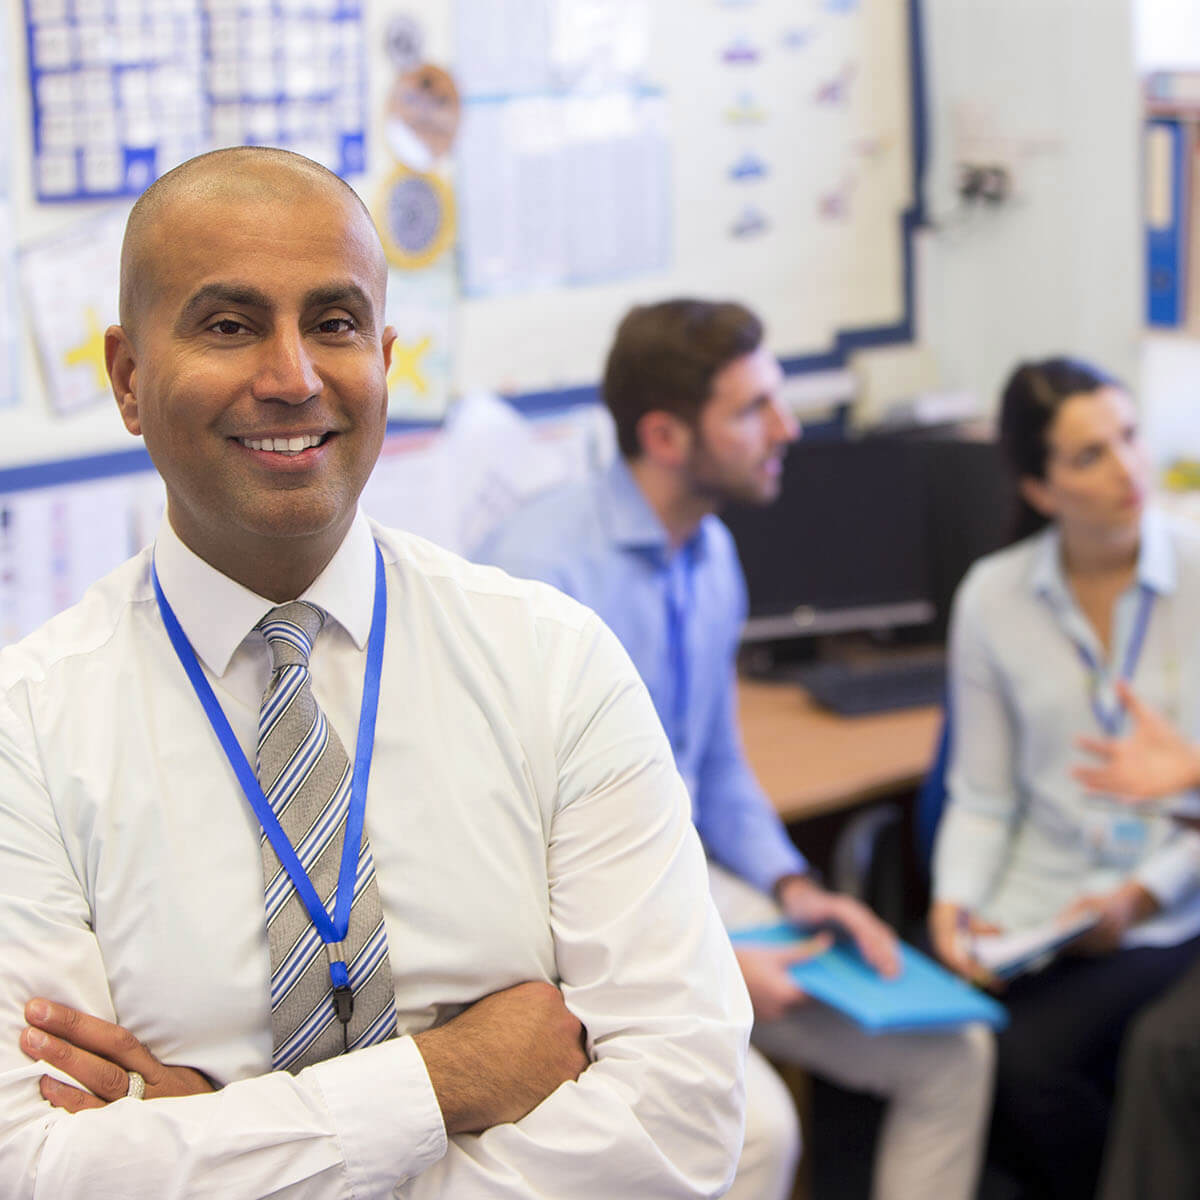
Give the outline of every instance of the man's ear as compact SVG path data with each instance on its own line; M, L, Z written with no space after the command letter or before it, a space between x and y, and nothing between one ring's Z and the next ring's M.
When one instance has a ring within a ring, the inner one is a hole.
M105 351L106 365L112 389L123 422L130 433L136 436L142 433L137 398L137 372L135 351L130 337L121 326L112 325L105 332Z
M397 331L393 326L389 325L383 329L381 342L385 371L390 371L394 346L397 336Z
M1044 481L1033 476L1021 476L1018 482L1018 489L1022 499L1037 512L1048 519L1054 519L1057 514L1057 508L1050 490Z
M642 455L663 465L674 467L682 464L691 450L693 435L692 427L676 414L663 410L651 410L642 415L637 422L636 431Z

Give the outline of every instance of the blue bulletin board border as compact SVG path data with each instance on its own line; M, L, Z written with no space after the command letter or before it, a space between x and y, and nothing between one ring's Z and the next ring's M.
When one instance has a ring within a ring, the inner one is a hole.
M915 329L915 290L914 235L926 222L924 190L928 155L927 108L921 0L908 0L910 71L913 205L901 214L904 306L902 320L890 325L838 331L832 349L824 353L780 358L781 364L788 375L844 367L849 354L862 349L912 341ZM141 446L127 450L0 469L0 494L91 481L154 469L148 453ZM508 397L520 411L534 416L599 401L599 385L591 384L568 388L530 392ZM441 422L422 420L389 420L388 434L435 429Z

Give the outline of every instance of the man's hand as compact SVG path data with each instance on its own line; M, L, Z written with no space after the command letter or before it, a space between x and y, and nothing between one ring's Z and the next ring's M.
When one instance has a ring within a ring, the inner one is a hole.
M1156 898L1141 883L1130 880L1107 894L1081 897L1062 912L1064 921L1083 912L1094 912L1100 915L1100 922L1064 947L1067 952L1091 956L1105 955L1118 949L1123 936L1128 929L1157 912L1160 906Z
M967 980L992 990L999 990L1003 983L976 960L973 953L974 937L1002 932L1001 928L983 920L965 908L949 901L935 901L930 910L928 924L931 941L938 958L951 970Z
M481 1132L493 1126L516 1121L528 1114L563 1083L575 1080L588 1066L583 1026L567 1008L558 988L546 982L528 982L485 996L446 1024L417 1035L414 1039L423 1057L449 1134Z
M73 1113L90 1108L100 1108L127 1095L131 1070L145 1077L145 1099L198 1094L215 1090L207 1077L190 1067L172 1067L162 1064L132 1033L120 1026L38 997L28 1003L24 1012L29 1025L20 1035L21 1048L30 1058L57 1066L91 1090L94 1095L44 1075L39 1083L42 1096L52 1105Z
M786 876L776 887L776 897L789 919L803 925L816 926L832 926L851 938L868 964L885 977L895 977L901 968L896 934L862 903L848 896L829 892L805 876Z
M786 946L735 946L735 953L750 996L756 1020L771 1021L781 1018L788 1010L806 999L806 993L793 982L788 971L789 967L817 956L829 948L832 943L832 936L826 932L813 937L797 940Z
M1116 684L1117 692L1131 719L1131 729L1125 737L1118 739L1077 738L1076 745L1100 761L1098 765L1075 767L1071 774L1092 792L1134 802L1154 799L1200 786L1200 753L1160 714L1142 702L1123 681Z

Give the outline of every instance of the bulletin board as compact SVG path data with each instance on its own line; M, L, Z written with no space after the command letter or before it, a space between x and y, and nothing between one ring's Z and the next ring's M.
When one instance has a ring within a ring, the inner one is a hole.
M922 221L923 111L919 0L22 0L9 6L0 46L10 119L0 133L0 307L17 315L0 326L0 491L111 474L144 462L121 427L103 382L102 329L115 319L116 258L122 222L134 195L157 174L201 149L245 141L288 146L324 161L356 187L376 217L391 263L388 318L400 331L390 384L396 425L436 425L453 397L477 390L502 391L530 411L591 398L615 324L631 304L681 294L741 298L765 317L772 347L792 372L839 366L850 349L912 338L912 231Z

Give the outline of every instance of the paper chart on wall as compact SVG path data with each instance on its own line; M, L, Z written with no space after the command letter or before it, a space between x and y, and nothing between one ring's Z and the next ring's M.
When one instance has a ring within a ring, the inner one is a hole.
M454 277L448 262L419 271L393 270L389 272L386 320L396 331L388 377L389 417L434 420L443 417L449 399L453 340L453 315L458 297Z
M141 518L156 503L161 513L162 482L150 471L64 486L0 495L0 645L8 644L41 626L49 618L79 600L89 586L126 559L148 541Z
M34 185L41 202L134 196L170 167L207 148L244 143L284 146L314 158L343 175L364 170L365 86L362 0L316 0L299 6L270 0L88 0L24 0L34 132Z
M18 397L18 355L17 332L20 325L16 303L16 246L15 219L8 192L11 175L12 129L7 121L0 124L0 408L15 404ZM11 70L5 26L0 22L0 76Z
M104 330L118 320L118 290L120 250L126 215L124 208L111 210L23 249L20 262L23 298L33 330L51 408L62 416L111 400L104 354Z
M472 296L559 286L605 283L665 268L670 254L670 183L666 104L661 94L646 85L653 13L646 0L544 0L534 5L506 0L458 0L456 73L467 102L458 150L461 221L461 266L464 291Z
M6 196L0 190L0 408L14 405L18 398L18 349L16 333L20 325L16 303L15 239L12 209Z

